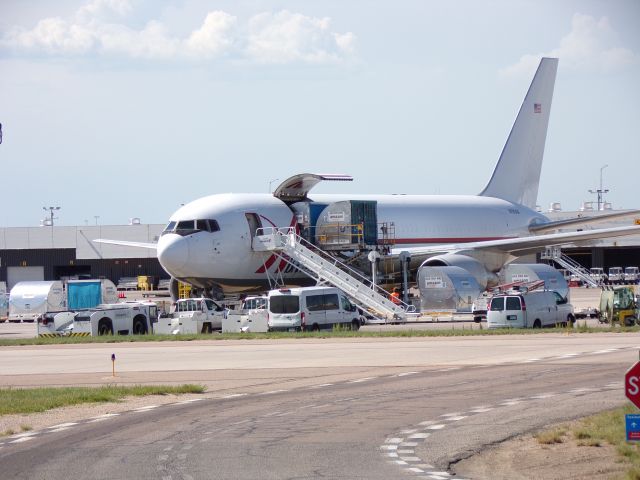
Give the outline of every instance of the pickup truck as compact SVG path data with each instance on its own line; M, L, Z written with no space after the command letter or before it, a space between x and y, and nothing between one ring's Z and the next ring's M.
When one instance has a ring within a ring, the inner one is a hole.
M185 334L210 333L214 330L220 330L222 327L222 320L226 318L227 312L224 308L213 300L208 298L188 298L178 300L172 313L168 316L164 317L160 317L154 326L154 332L160 334Z

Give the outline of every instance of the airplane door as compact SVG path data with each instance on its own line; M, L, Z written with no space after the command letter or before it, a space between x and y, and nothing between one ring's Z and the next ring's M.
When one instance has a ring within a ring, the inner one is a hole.
M257 229L262 228L262 224L259 216L255 213L244 213L247 220L249 228L251 239L255 237Z

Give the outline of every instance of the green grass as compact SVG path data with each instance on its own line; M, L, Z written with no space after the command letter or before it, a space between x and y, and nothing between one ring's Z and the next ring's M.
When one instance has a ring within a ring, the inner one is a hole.
M161 385L139 386L67 387L51 387L27 389L19 388L6 388L0 389L0 415L37 413L60 407L86 403L117 402L128 396L164 395L171 394L202 393L206 390L201 385L186 384L178 386L165 386ZM27 425L23 429L31 429ZM4 435L11 434L4 431Z
M587 417L570 427L562 426L538 433L534 436L540 444L546 444L561 443L572 436L579 447L598 447L609 444L615 447L618 454L618 461L629 465L623 478L630 480L640 480L640 442L626 442L625 423L625 414L639 413L634 406L629 405L624 407ZM588 457L587 450L584 457Z
M532 329L501 329L489 330L484 326L454 325L449 329L424 330L366 331L352 331L348 329L339 329L316 332L291 332L200 334L176 335L133 335L89 337L64 337L42 338L7 339L0 340L0 346L67 344L149 342L212 340L281 339L334 338L386 338L429 337L474 336L510 335L528 335L544 333L591 333L614 332L619 333L640 331L640 327L636 326L627 328L595 327L588 327L578 321L578 326L573 329L558 328Z

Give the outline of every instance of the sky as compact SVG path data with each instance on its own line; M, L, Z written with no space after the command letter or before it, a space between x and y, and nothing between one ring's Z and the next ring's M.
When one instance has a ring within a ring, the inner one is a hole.
M215 193L267 192L289 176L302 172L350 174L354 183L326 183L315 188L320 193L477 194L489 179L541 56L560 58L537 203L546 210L551 202L560 202L564 210L577 210L583 201L597 199L589 190L599 188L601 172L607 200L616 208L640 208L640 3L636 0L484 0L245 0L226 1L180 0L3 0L0 4L0 121L3 135L0 153L4 206L0 211L0 227L37 226L47 214L42 207L57 206L55 225L125 224L135 216L145 223L164 223L181 204Z

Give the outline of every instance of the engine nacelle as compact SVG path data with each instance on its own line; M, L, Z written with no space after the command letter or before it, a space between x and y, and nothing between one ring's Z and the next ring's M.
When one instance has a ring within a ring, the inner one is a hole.
M421 266L453 266L462 268L471 274L475 278L482 289L497 285L499 282L498 276L494 273L490 271L479 261L469 256L458 254L446 254L430 258L421 264Z

